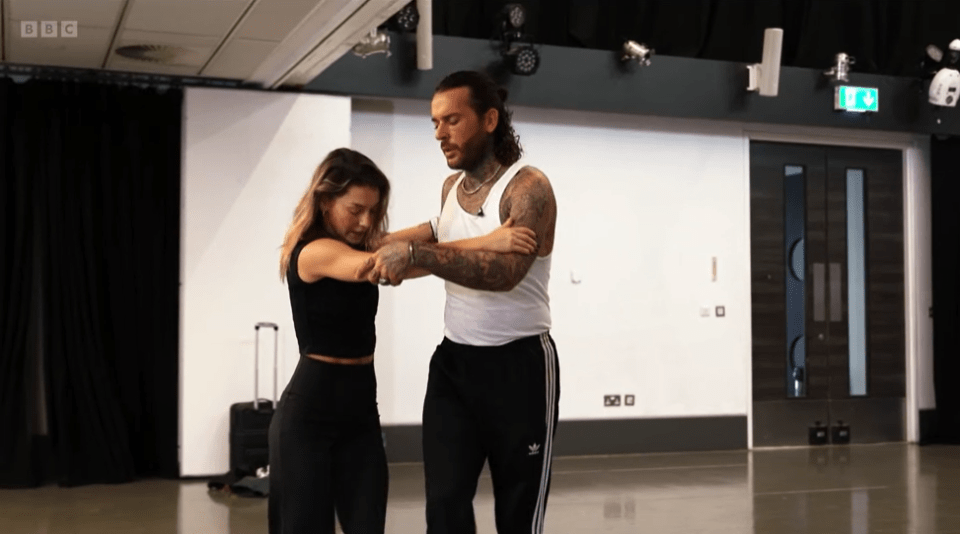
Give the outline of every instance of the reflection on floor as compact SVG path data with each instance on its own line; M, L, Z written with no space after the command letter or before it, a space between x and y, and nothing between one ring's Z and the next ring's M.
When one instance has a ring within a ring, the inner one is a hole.
M556 459L545 532L552 534L650 532L655 534L713 532L744 533L960 533L960 447L895 444L888 445L786 449L708 453L692 453ZM205 481L146 481L128 485L0 491L0 534L120 533L266 534L266 501L209 494ZM421 465L391 465L391 486L387 533L416 533L425 531L422 471ZM492 492L489 477L482 478L476 501L478 533L494 533Z

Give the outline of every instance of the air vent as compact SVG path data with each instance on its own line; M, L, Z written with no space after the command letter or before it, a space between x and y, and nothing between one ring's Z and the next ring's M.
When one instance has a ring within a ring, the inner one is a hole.
M116 49L116 53L122 56L139 61L170 65L182 64L179 60L191 55L192 51L184 48L164 45L131 45L121 47Z

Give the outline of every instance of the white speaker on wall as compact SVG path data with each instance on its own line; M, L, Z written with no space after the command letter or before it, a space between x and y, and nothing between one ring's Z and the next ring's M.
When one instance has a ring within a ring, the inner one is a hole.
M782 46L783 30L779 28L766 28L764 35L763 57L761 63L748 66L749 74L748 91L758 91L761 96L775 97L778 93Z

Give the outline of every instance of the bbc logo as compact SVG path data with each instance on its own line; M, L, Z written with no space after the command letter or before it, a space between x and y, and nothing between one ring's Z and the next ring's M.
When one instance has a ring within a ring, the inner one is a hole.
M60 37L65 38L74 38L78 37L78 25L77 21L21 21L21 37L26 38L56 38Z

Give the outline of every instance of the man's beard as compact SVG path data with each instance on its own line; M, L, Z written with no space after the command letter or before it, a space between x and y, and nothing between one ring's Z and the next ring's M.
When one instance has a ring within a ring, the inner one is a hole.
M461 152L462 158L459 164L454 170L457 170L469 172L477 169L484 160L490 150L492 150L491 136L480 134L465 143Z

